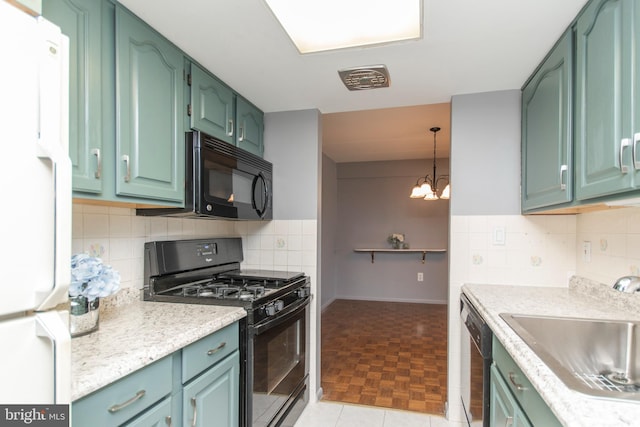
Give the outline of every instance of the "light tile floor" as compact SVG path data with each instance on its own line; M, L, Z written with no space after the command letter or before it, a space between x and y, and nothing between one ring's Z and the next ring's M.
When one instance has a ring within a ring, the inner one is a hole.
M309 403L294 427L452 427L457 424L450 424L444 417L397 410L390 410L374 407L350 405L328 402Z

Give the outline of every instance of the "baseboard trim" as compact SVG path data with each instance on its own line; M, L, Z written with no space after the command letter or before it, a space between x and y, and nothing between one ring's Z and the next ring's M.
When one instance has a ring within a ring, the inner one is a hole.
M385 302L413 303L434 304L447 305L449 301L445 300L417 299L409 299L381 298L377 298L357 296L338 296L330 301L332 302L339 299L348 300L372 301ZM325 306L323 306L324 311Z

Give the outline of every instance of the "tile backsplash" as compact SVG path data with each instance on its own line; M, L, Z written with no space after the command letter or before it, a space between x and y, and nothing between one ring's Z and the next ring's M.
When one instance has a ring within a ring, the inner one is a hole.
M640 275L640 207L602 210L574 215L534 215L524 216L516 215L494 216L455 216L451 217L450 248L450 284L469 282L503 284L568 286L569 277L573 274L606 284L613 284L617 278L626 275ZM584 242L590 245L590 256L584 253ZM500 243L501 232L505 242Z
M569 277L575 273L576 229L576 217L543 215L530 216L510 215L493 215L491 216L452 216L450 226L450 284L477 283L567 286Z
M148 241L216 237L241 237L243 241L244 260L241 268L255 268L297 271L303 271L313 278L316 272L317 258L317 220L234 221L220 220L204 220L158 217L135 216L135 209L74 203L73 212L72 253L85 253L102 258L105 263L110 265L121 274L121 288L141 289L143 285L143 261L144 243Z
M607 284L613 285L619 277L627 275L640 275L640 208L628 208L612 209L577 215L577 237L576 262L578 275ZM587 257L584 253L583 246L584 242L589 242L591 255Z

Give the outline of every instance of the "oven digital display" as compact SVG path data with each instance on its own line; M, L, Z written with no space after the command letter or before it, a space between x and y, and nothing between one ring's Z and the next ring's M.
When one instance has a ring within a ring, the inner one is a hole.
M196 252L197 256L209 256L217 254L217 244L215 243L203 243L205 244L201 244L196 247Z

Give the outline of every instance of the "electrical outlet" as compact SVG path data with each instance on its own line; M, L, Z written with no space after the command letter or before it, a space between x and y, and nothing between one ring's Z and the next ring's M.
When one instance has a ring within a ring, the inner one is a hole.
M422 272L418 272L417 275L417 280L418 282L422 282L424 281L424 277Z

